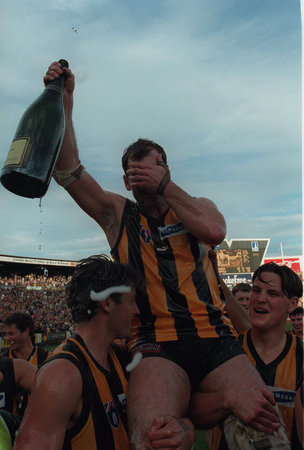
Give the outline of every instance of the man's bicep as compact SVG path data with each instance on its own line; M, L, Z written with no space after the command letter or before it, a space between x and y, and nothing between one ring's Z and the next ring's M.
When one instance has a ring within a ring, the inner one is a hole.
M64 360L55 360L42 367L37 373L28 405L19 430L14 450L27 450L35 448L58 450L62 448L66 429L73 414L81 402L82 382L80 373L76 367L68 361Z

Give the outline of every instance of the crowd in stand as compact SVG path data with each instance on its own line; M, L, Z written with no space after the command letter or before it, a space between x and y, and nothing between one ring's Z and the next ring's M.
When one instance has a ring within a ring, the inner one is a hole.
M65 288L72 276L58 275L52 276L31 273L25 275L13 274L9 276L0 277L0 327L8 316L16 311L23 311L31 315L35 324L35 332L44 334L65 332L73 330L73 324L70 312L66 305L66 295ZM233 288L232 292L247 311L249 307L242 302L242 298L238 299L238 295L247 295L247 303L249 303L249 296L251 288L249 284L240 283Z
M51 333L64 332L69 330L73 327L70 313L66 306L66 300L65 287L71 278L63 275L52 276L32 274L22 276L17 274L10 277L0 277L0 324L2 324L8 315L16 311L23 311L29 313L33 319L35 324L35 332L44 334Z
M24 275L14 274L8 276L0 277L0 288L15 287L26 287L24 288L33 287L52 290L55 289L61 289L68 283L71 278L71 276L60 275L50 276L47 275L47 268L44 274L36 274L32 273Z

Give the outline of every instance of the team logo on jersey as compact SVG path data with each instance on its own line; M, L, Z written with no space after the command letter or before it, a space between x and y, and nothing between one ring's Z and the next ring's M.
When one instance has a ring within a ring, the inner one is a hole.
M145 241L143 242L149 243L151 240L151 233L149 229L145 229L142 224L141 226L140 224L140 234L142 238Z
M173 224L167 225L163 227L158 227L159 232L160 234L160 238L163 240L171 236L183 234L187 233L187 230L183 224L184 223L178 222L175 224Z
M0 408L4 408L5 406L5 392L1 392L0 395Z
M113 399L110 401L105 403L104 406L105 411L109 422L112 428L117 429L119 425L120 420L119 418L119 414L115 403Z

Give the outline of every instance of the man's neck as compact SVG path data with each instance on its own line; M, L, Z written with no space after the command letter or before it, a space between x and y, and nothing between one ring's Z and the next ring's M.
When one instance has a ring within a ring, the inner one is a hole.
M97 328L93 322L94 318L89 322L85 322L79 323L76 327L76 333L82 338L86 345L88 349L97 362L104 368L109 371L110 369L108 359L108 355L109 347L112 341L112 338L104 332L103 328L99 325Z
M151 217L156 218L156 219L166 212L169 206L162 198L158 198L157 201L156 201L149 203L144 204L142 203L138 203L139 208L146 214Z
M253 344L258 354L265 364L268 364L276 359L280 355L284 348L286 344L286 333L284 327L277 329L266 330L262 330L258 328L251 328L251 336Z
M21 347L17 349L12 350L12 352L15 358L27 360L31 355L33 351L33 345L30 341L28 344L25 344Z

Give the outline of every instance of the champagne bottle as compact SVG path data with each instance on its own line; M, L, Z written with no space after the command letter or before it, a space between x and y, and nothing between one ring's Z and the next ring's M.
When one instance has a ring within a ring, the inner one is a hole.
M63 96L64 76L61 77L49 83L41 94L26 110L21 118L7 156L1 175L1 182L6 189L20 196L31 198L41 198L47 191L61 146L65 130L65 117L63 103ZM64 60L60 60L61 67L68 67L68 62Z

